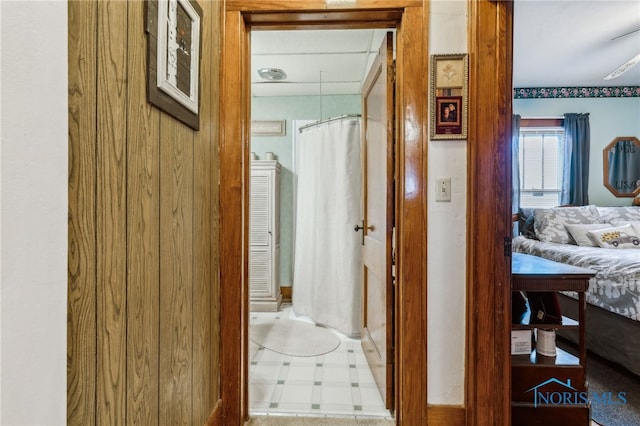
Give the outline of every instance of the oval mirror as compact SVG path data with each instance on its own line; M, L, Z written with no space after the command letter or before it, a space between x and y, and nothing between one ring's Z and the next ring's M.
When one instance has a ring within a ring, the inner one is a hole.
M640 140L635 137L618 137L609 144L603 149L603 163L604 186L617 197L633 197L640 194Z

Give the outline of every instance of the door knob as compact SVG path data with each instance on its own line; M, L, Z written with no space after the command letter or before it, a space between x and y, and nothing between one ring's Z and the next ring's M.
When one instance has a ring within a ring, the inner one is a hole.
M354 231L357 232L363 229L365 229L364 226L364 221L362 221L362 226L361 226L357 224L354 227ZM374 230L374 226L372 225L365 228L368 230Z
M365 229L364 224L364 219L363 221L361 226L357 224L354 227L354 231L357 232ZM363 231L362 236L361 243L364 247L365 243L365 234ZM367 230L374 230L374 226L371 225L366 227Z

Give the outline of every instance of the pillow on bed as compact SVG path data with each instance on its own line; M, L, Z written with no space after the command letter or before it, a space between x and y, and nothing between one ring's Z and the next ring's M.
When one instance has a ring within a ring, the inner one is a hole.
M611 221L611 224L617 227L627 225L631 224L634 229L636 233L636 234L640 234L640 220L636 221L618 220L613 220L615 221Z
M597 211L600 217L600 222L613 222L614 220L633 221L635 222L640 221L640 208L636 207L626 207L622 206L620 207L597 207Z
M600 230L602 229L611 228L613 224L605 223L597 223L593 224L567 224L566 227L574 241L580 246L591 247L599 247L598 243L594 240L588 235L588 231Z
M534 215L535 219L534 224L535 233L538 239L542 241L566 244L573 242L566 228L566 224L589 224L601 222L596 206L590 205L589 206L571 207L562 207L547 209L534 209Z
M631 224L618 227L607 228L599 230L588 231L587 234L596 241L599 246L605 248L640 248L640 234L636 232Z

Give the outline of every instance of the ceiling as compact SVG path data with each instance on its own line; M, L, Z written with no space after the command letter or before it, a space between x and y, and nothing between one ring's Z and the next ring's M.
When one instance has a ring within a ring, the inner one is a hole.
M640 52L640 31L624 36L640 28L640 0L603 0L595 1L573 0L556 1L550 0L516 0L514 7L514 87L603 86L640 86L640 63L612 81L602 78ZM362 82L387 30L316 30L312 31L252 31L252 96L273 96L359 94ZM282 82L268 82L261 80L257 73L258 68L281 68L287 73L287 79Z
M362 82L384 37L385 30L307 30L303 31L255 31L251 32L252 42L252 96L334 95L339 94L359 94ZM280 68L286 72L287 78L282 82L268 82L261 79L256 71L262 68Z
M517 0L514 5L514 66L513 71L514 87L600 86L615 86L640 85L640 65L636 65L618 78L604 81L603 77L636 55L640 53L640 30L625 37L619 37L640 28L640 0L614 1L609 0L591 1L531 1Z

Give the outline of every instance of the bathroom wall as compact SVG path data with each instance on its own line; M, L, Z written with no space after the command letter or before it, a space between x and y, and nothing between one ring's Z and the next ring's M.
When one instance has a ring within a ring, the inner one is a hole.
M282 166L281 177L280 221L280 285L284 287L292 286L293 278L292 274L293 268L293 230L295 219L293 215L294 200L293 195L293 134L297 130L292 128L292 120L318 120L348 114L360 113L361 109L360 95L334 95L321 97L315 96L252 97L252 120L286 120L286 132L284 136L252 136L251 141L251 150L256 153L259 159L265 159L265 152L274 152Z
M565 113L590 113L589 119L591 132L590 145L589 186L589 203L604 206L613 206L630 205L632 199L624 197L616 198L603 184L603 148L618 136L634 136L640 138L640 98L634 98L568 98L546 99L514 99L513 104L513 112L527 118L546 117L560 117Z

